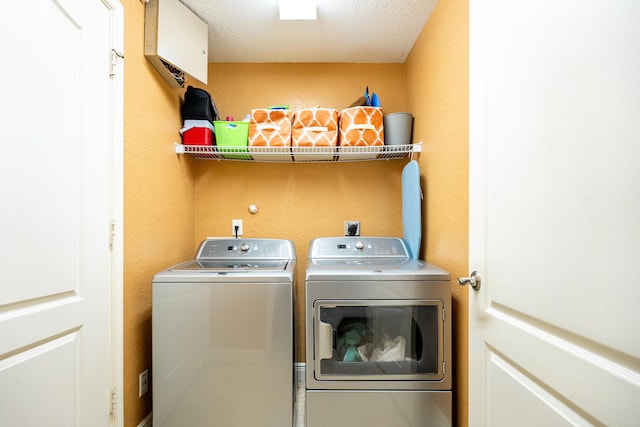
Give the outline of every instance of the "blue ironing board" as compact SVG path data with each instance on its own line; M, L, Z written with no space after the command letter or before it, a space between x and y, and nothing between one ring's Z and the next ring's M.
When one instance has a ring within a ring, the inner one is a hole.
M421 214L422 198L422 194L420 186L420 173L417 161L412 160L403 168L402 175L402 212L403 238L409 249L411 258L418 259L420 253L422 216Z

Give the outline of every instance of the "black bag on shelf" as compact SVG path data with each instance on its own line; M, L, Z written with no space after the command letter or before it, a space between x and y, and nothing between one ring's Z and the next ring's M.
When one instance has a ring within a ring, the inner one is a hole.
M209 93L203 89L188 86L186 91L182 108L182 120L206 120L211 121L219 120L219 115L216 107Z

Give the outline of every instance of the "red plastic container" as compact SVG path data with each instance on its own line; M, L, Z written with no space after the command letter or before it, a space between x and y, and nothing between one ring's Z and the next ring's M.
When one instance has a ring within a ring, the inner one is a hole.
M194 127L184 132L183 137L183 145L206 145L211 146L214 142L214 138L213 133L210 128L200 127Z

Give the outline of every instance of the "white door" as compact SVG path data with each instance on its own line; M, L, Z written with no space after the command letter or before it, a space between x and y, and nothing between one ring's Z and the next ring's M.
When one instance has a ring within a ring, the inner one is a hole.
M0 7L0 53L3 81L0 103L0 117L3 149L0 158L0 424L4 427L23 426L107 426L112 424L110 393L113 381L112 302L112 257L110 245L110 227L113 216L112 175L112 82L110 78L111 9L99 0L35 0L26 2L4 2Z
M470 270L477 270L482 278L480 290L469 289L469 421L472 426L547 426L580 425L638 426L640 419L640 187L640 2L625 0L602 1L566 0L471 0L470 11Z

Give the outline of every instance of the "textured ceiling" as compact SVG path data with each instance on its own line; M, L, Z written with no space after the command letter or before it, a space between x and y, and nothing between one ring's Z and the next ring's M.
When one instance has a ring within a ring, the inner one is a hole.
M317 0L317 21L279 21L278 0L179 0L209 24L209 62L240 62L244 63L291 62L403 63L408 55L438 0Z

